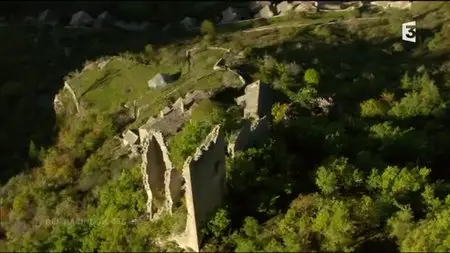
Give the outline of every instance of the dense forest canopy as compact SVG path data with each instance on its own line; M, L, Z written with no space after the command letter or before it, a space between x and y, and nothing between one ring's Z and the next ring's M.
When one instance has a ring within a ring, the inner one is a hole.
M65 57L54 41L56 30L28 27L0 27L0 37L10 39L0 42L0 145L0 187L0 251L182 251L177 245L163 240L182 228L183 212L178 210L155 221L146 220L146 198L140 167L140 156L130 156L118 138L123 130L141 122L126 110L141 97L147 105L140 113L146 117L154 116L169 103L193 89L217 89L221 84L240 83L230 76L208 72L221 55L217 53L205 53L208 47L228 48L239 57L226 63L253 81L258 80L270 86L276 99L270 114L270 135L257 141L253 146L228 157L226 163L226 195L222 206L205 225L202 251L287 251L450 252L450 176L448 164L450 155L450 21L450 2L421 2L407 10L395 10L373 13L364 9L339 13L290 14L276 21L256 20L241 25L217 26L206 19L199 30L179 37L172 34L160 42L153 35L112 32L76 36L74 31L57 31L73 45L72 58ZM180 132L167 142L174 165L179 169L215 124L223 124L228 140L242 125L242 110L231 102L208 100L200 104ZM184 73L174 87L148 92L146 82L150 76L161 71ZM413 18L418 22L418 43L403 42L400 36L401 24ZM113 61L103 70L77 71L87 62L108 56L119 55L123 61ZM83 112L77 114L69 93L62 86L63 78L71 81ZM185 51L194 47L205 50L191 57L195 60L186 75ZM94 9L118 9L123 2L88 4ZM26 11L15 3L7 3L0 14ZM55 113L52 102L57 93L65 109ZM176 3L148 2L169 9ZM230 86L233 92L239 93L243 87ZM135 9L140 7L128 3L124 8ZM331 25L316 25L330 21L337 21ZM370 18L365 22L347 20ZM39 10L43 5L29 4Z

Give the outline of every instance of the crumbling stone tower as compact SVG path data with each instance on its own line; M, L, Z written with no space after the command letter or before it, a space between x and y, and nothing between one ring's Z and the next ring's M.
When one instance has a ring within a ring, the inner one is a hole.
M194 250L199 251L200 246L203 236L200 230L209 219L216 209L220 207L225 191L225 142L224 133L220 126L216 126L210 134L205 139L202 145L198 147L194 155L186 159L183 170L183 176L185 180L185 193L187 213L187 219L185 231L180 235L173 238L181 247Z

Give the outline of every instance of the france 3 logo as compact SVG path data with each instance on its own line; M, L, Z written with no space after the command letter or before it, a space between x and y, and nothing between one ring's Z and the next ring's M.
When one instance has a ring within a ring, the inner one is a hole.
M416 41L416 21L410 21L412 22L403 23L402 26L402 40L405 41L415 43Z

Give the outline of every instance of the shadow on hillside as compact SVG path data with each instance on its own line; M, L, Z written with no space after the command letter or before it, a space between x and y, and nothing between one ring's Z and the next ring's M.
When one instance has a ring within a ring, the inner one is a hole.
M378 43L372 41L358 40L339 45L324 43L322 38L316 38L316 43L309 48L298 49L294 46L297 42L283 44L281 52L278 45L274 46L254 49L256 55L267 53L276 57L278 61L296 62L304 68L316 68L321 74L321 80L318 88L320 97L334 95L335 107L327 116L313 116L307 112L289 122L273 136L285 148L274 148L276 156L283 156L282 152L287 152L286 158L281 158L280 161L290 161L285 165L269 165L275 161L251 161L256 164L248 170L237 170L237 180L249 180L240 184L246 185L245 192L260 192L264 196L249 195L239 192L232 195L230 199L234 221L239 221L248 216L257 217L262 223L269 217L260 211L261 207L271 206L272 201L276 199L276 209L282 213L288 208L293 196L316 191L312 174L322 161L331 156L344 156L363 170L369 171L374 167L384 168L387 163L412 168L417 166L432 168L432 178L448 178L448 171L445 158L450 150L450 136L443 126L448 125L448 117L418 117L411 119L389 118L393 125L405 130L414 125L416 129L402 137L394 140L377 139L370 135L370 127L385 120L359 118L359 107L361 102L370 98L378 98L385 90L401 95L400 81L404 73L417 74L417 69L422 65L428 70L434 70L449 58L442 53L413 57L414 45L409 45L397 39L384 40ZM394 52L390 49L395 42L403 43L404 49L400 52ZM285 197L282 191L283 187L291 188L290 197ZM256 183L252 170L261 170ZM432 79L439 80L437 76L430 71ZM230 184L239 185L233 177ZM382 158L382 163L378 163L378 158ZM238 227L242 224L234 224Z
M173 34L162 36L158 33L151 32L141 33L134 33L117 30L90 31L72 28L38 29L34 27L19 26L7 27L0 27L0 37L9 39L0 42L0 69L0 135L0 182L5 182L14 175L33 166L28 159L30 142L33 142L38 149L52 146L58 133L55 113L53 109L53 101L55 94L63 87L63 78L75 70L81 70L86 61L93 61L103 56L116 55L126 52L137 53L142 52L146 44L151 44L160 46L191 38L193 34L187 34L177 37ZM66 56L63 48L70 48L70 56ZM99 80L98 85L90 88L94 89L106 81ZM107 74L104 79L109 79Z

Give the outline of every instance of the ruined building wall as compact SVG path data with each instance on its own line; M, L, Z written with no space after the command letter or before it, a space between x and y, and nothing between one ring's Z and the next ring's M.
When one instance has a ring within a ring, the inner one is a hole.
M160 146L155 137L151 138L147 153L147 158L148 162L147 165L146 172L148 176L148 182L153 196L152 203L158 202L159 203L165 203L165 193L164 195L165 190L164 181L166 168L166 164L164 162L163 154ZM156 208L154 205L153 208L152 213L156 212Z
M267 116L262 117L264 118L257 119L252 122L251 120L247 119L244 121L244 125L238 132L235 140L229 144L227 149L231 156L234 157L235 153L243 150L255 144L259 140L264 140L268 136L270 129L269 124L269 120Z
M185 179L185 193L187 213L187 221L185 230L183 234L175 239L181 247L198 251L203 237L201 233L201 229L220 205L225 192L225 143L224 134L220 126L216 126L210 134L205 139L202 145L198 147L196 153L187 159L184 165L183 171L183 175Z
M147 204L147 211L151 218L156 218L153 216L161 214L165 209L171 213L173 200L172 201L172 196L178 196L181 191L181 177L180 177L172 183L172 177L173 166L168 154L168 150L165 144L163 136L161 132L151 131L146 134L142 146L142 161L141 170L143 177L144 186L148 197ZM152 204L156 201L162 205L158 209Z

